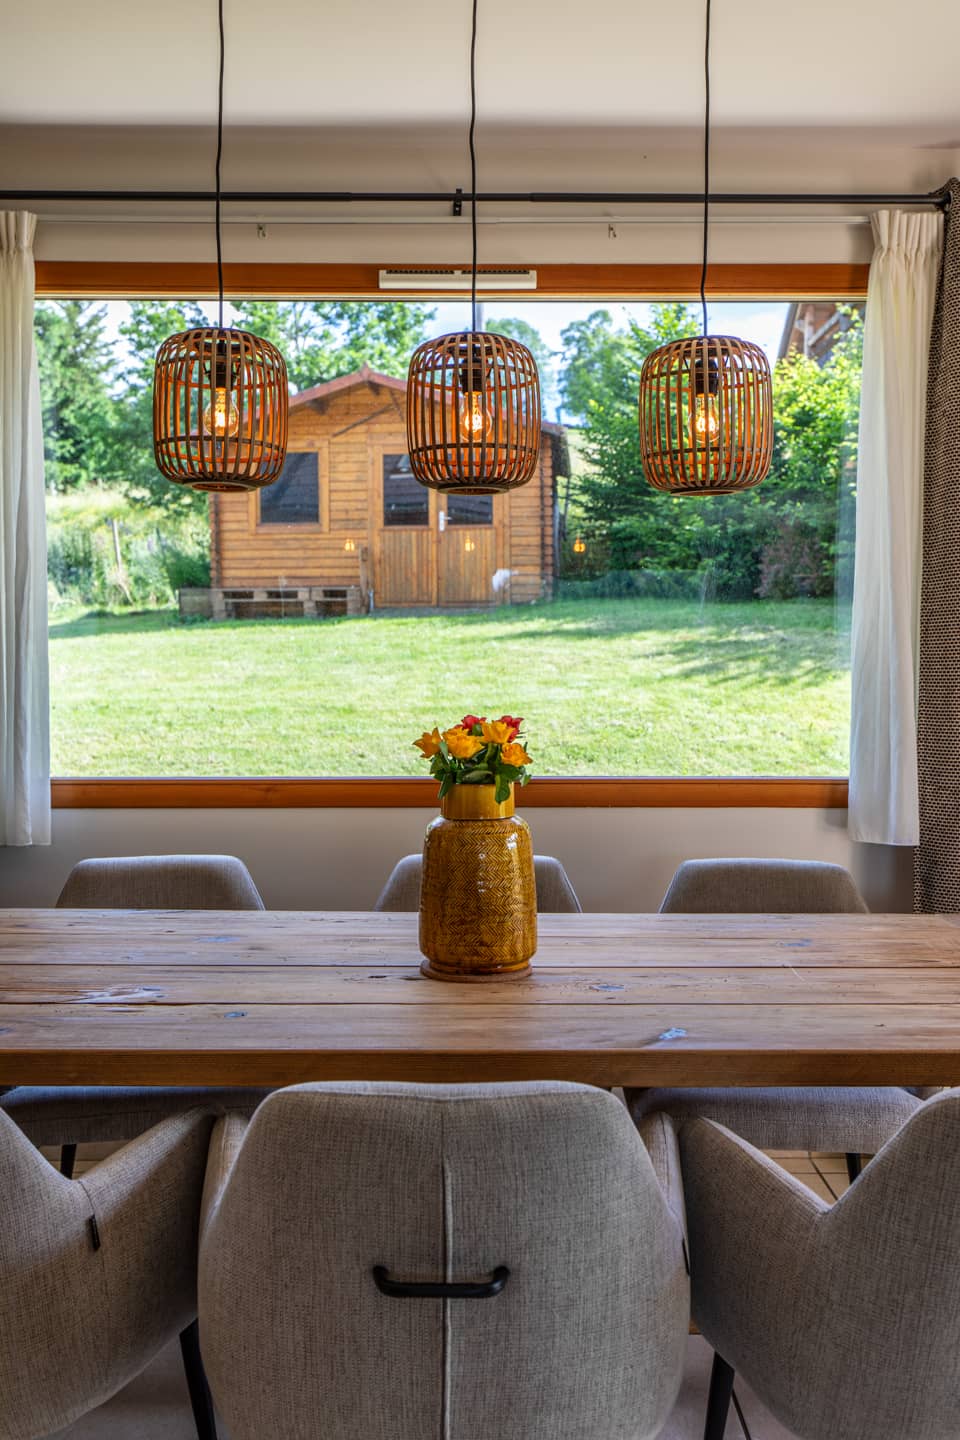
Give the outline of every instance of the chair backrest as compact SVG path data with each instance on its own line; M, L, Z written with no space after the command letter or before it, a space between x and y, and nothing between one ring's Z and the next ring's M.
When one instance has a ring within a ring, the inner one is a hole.
M909 1118L837 1202L829 1207L744 1142L704 1120L693 1122L681 1135L690 1232L695 1314L701 1329L790 1433L811 1440L947 1440L958 1433L957 1395L960 1391L960 1305L956 1264L960 1246L960 1090L936 1095Z
M843 867L823 862L753 858L686 860L676 870L660 906L660 913L865 913L867 907L852 877Z
M264 903L245 864L234 856L195 854L85 859L72 868L57 901L57 907L92 909L183 909L264 910Z
M196 1266L200 1205L213 1115L196 1109L166 1120L103 1162L78 1183L57 1173L6 1114L0 1113L0 1440L30 1440L59 1430L118 1391L191 1321L196 1311Z
M534 855L534 864L538 911L546 913L580 913L582 907L562 863L553 856ZM397 862L374 906L377 911L416 911L419 907L422 869L422 854L410 854Z
M454 1440L581 1440L636 1440L658 1433L676 1397L683 1362L689 1305L680 1231L625 1108L604 1091L554 1081L522 1085L426 1086L391 1084L304 1085L273 1093L256 1113L202 1232L200 1265L200 1329L207 1376L233 1440L314 1435L321 1415L324 1434L379 1440L420 1440L433 1433ZM385 1266L389 1281L462 1283L489 1279L500 1265L511 1272L502 1292L485 1299L402 1297L381 1293L372 1271Z

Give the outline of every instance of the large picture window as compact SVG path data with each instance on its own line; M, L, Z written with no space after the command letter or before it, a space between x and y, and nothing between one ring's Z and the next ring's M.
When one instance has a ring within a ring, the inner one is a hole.
M268 336L283 349L291 377L290 452L281 479L252 502L246 494L209 497L168 484L154 469L150 433L152 359L160 338L202 320L210 306L196 301L41 299L36 313L47 466L53 774L79 776L405 776L425 773L410 742L425 729L493 711L524 715L539 776L843 776L847 771L850 612L862 302L797 299L711 303L710 328L760 343L773 363L775 440L772 473L759 488L737 496L690 499L656 493L644 479L637 441L636 392L642 359L659 344L700 329L693 304L509 300L486 303L486 325L527 343L539 362L545 406L540 462L531 482L506 496L439 495L414 480L405 451L404 392L408 356L420 340L467 324L464 302L234 300L230 319Z

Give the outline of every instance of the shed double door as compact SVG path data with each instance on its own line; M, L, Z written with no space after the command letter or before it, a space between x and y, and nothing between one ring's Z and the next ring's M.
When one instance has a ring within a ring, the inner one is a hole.
M411 473L408 457L400 442L396 447L377 450L372 457L371 496L375 603L378 607L459 606L495 603L499 597L495 581L505 553L505 496L442 495L421 485Z

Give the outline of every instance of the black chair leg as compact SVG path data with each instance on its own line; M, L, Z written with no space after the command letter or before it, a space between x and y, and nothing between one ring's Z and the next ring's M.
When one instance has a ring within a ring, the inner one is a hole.
M857 1179L861 1172L861 1157L859 1153L846 1152L846 1162L848 1177L851 1184Z
M194 1320L180 1335L180 1346L198 1440L217 1440L217 1434L213 1404L202 1363L199 1341L198 1321Z
M713 1362L704 1433L704 1440L723 1440L735 1378L735 1370L715 1351Z
M77 1148L76 1144L65 1144L61 1146L60 1161L60 1173L69 1179L73 1177Z

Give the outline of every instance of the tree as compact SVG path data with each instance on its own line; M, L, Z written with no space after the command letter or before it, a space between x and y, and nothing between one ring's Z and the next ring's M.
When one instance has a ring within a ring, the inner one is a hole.
M798 354L779 361L774 368L774 452L770 474L760 486L738 495L697 499L656 493L645 480L639 455L636 414L639 373L644 357L656 346L699 331L699 317L684 305L654 306L649 328L634 324L615 332L605 311L573 326L568 349L575 362L570 383L584 414L584 446L594 471L579 477L580 501L594 556L601 552L610 570L677 570L697 575L701 592L718 598L787 597L834 593L837 564L852 543L837 526L851 510L856 468L856 433L862 354L862 328L858 314L850 312L850 324L823 365Z
M577 422L585 423L593 401L607 403L622 392L636 357L632 353L630 331L616 328L609 310L602 309L593 312L586 320L574 321L561 332L563 355L560 388L565 411Z
M114 470L121 487L137 499L168 510L205 511L207 504L207 495L168 481L156 468L153 451L153 378L156 353L161 343L171 335L205 324L204 314L195 302L173 303L161 301L130 301L127 317L118 329L129 353L121 372L121 387L114 401L114 423L111 436L114 449Z
M112 348L106 333L106 308L83 300L39 302L34 316L40 384L47 488L58 492L111 480L114 452L112 444L113 404L111 395L114 361Z
M863 344L862 315L851 307L846 312L848 324L823 364L797 353L777 362L774 371L774 452L770 475L757 493L765 520L757 589L762 596L786 597L795 593L833 594L839 579L848 583L853 575L836 573L852 564L853 522L857 456L857 435Z
M285 356L292 390L299 391L356 370L366 363L374 370L400 377L405 377L411 353L425 337L425 325L435 312L429 307L402 302L302 301L248 301L235 303L236 323L276 345Z
M527 347L533 355L538 367L544 417L548 418L551 411L556 411L559 398L558 394L556 372L556 352L551 350L536 327L520 317L497 317L490 327L497 333L518 341Z
M564 379L571 410L577 405L584 420L584 447L593 471L580 478L580 498L587 530L604 548L609 568L617 571L643 568L696 569L696 515L675 498L654 491L645 479L638 449L637 404L640 371L645 357L662 344L698 332L696 314L683 304L654 305L648 328L631 319L624 330L614 330L608 311L600 311L563 331L571 357Z

